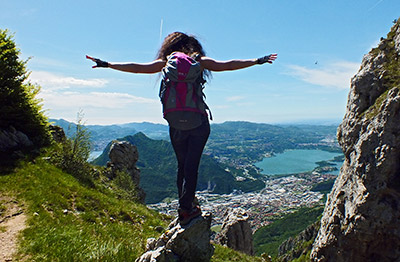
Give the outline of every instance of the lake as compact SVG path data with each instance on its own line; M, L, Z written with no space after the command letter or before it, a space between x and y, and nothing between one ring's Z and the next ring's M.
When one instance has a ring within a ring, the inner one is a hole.
M258 168L261 168L263 174L271 175L288 174L292 174L306 172L311 171L318 166L315 162L333 160L334 157L343 155L339 153L335 153L321 150L309 150L297 149L295 150L288 150L281 154L278 154L272 157L262 159L262 161L255 164ZM340 169L342 162L335 162L331 161L331 163L335 164L338 169ZM339 170L328 173L339 174Z

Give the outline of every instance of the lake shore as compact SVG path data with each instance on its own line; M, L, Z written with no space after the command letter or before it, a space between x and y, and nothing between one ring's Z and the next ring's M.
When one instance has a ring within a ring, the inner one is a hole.
M301 173L310 172L319 167L319 171L326 172L336 171L336 175L342 164L341 157L344 154L315 149L294 149L292 150L287 150L280 154L274 154L264 158L263 160L254 164L261 172L259 173L266 175L287 175Z

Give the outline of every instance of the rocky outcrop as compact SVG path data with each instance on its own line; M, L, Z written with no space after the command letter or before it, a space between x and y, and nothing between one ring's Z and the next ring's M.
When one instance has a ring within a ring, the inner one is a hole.
M220 244L249 255L254 255L253 240L252 234L252 230L248 221L249 217L247 213L243 209L239 208L229 209L225 212L223 224L220 233L216 237L216 241Z
M398 21L393 27L386 39L382 39L378 47L374 49L364 57L359 72L352 78L346 114L338 130L338 140L345 155L345 160L340 173L328 198L321 222L321 227L313 247L311 257L313 261L400 261L400 85L400 25Z
M153 238L147 240L146 252L135 261L137 262L171 262L175 261L196 262L205 262L210 261L214 251L214 248L210 242L211 230L210 228L211 224L211 214L207 213L191 222L186 226L182 226L179 224L177 219L169 225L168 230L160 236L157 240Z
M114 179L118 174L118 172L127 172L130 176L133 182L136 186L137 197L139 202L144 203L145 201L145 192L139 187L140 179L140 170L136 166L139 156L138 152L137 147L126 141L114 141L110 148L109 155L110 160L107 165L107 166L111 168L111 172L109 174L109 178Z

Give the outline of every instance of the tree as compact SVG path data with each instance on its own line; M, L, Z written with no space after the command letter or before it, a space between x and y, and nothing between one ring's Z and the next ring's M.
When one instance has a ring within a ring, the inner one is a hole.
M40 90L40 86L31 84L28 80L29 73L26 69L26 65L27 61L21 61L19 57L20 53L16 46L11 34L6 30L0 29L0 131L14 130L21 132L26 135L33 145L28 148L13 148L7 150L17 150L23 152L32 151L32 149L37 149L49 143L50 139L48 128L48 123L47 118L44 114L42 109L41 100L36 97ZM4 157L11 156L10 152L0 151Z

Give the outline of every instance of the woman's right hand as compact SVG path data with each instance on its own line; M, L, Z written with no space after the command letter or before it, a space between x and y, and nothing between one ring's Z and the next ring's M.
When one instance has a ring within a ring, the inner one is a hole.
M257 64L261 64L268 63L272 64L276 59L277 58L277 54L272 54L265 56L257 59Z
M91 57L87 55L86 54L86 58L91 60L97 64L93 66L92 67L92 68L103 67L109 67L109 63L100 59Z

